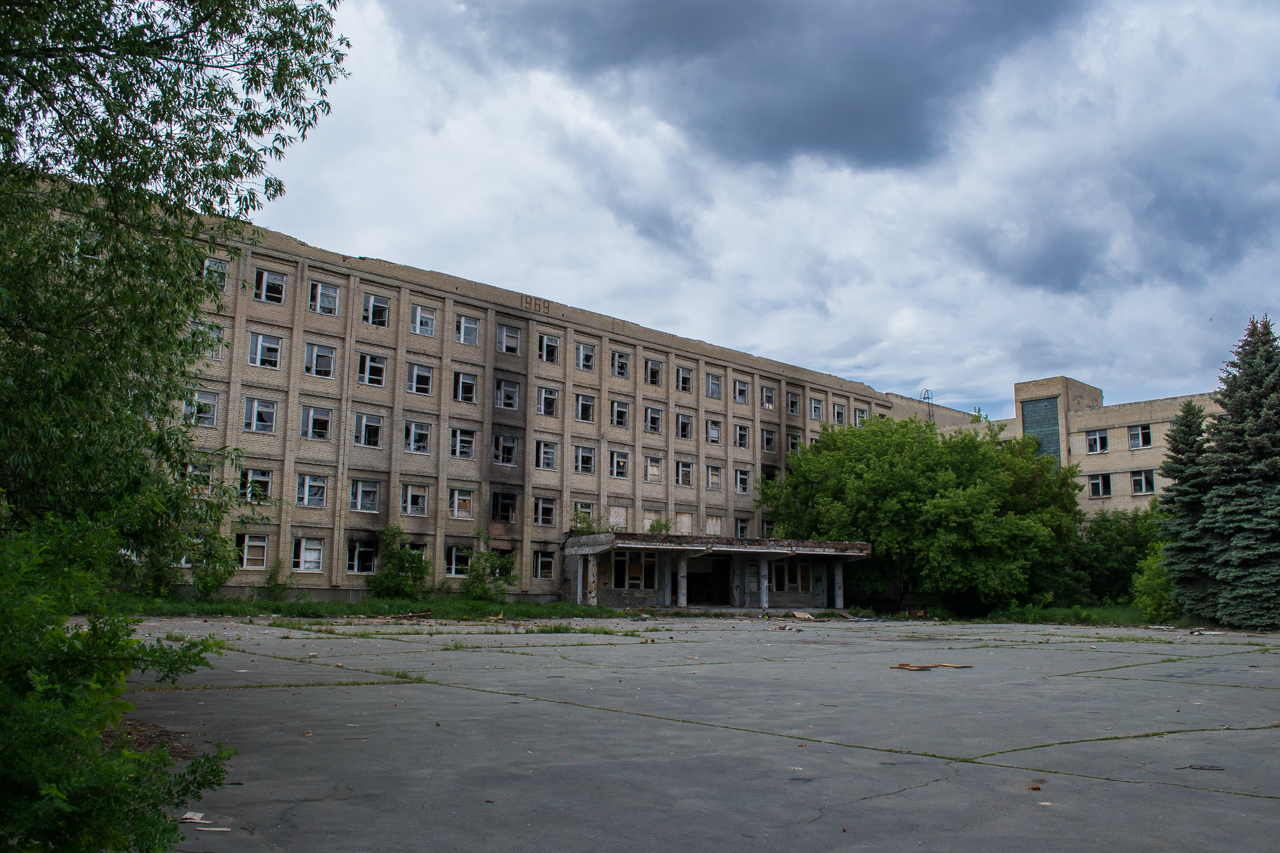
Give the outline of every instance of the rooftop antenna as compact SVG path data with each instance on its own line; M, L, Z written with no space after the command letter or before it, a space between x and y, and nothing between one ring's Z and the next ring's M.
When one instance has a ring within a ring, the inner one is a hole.
M932 392L928 389L923 389L920 393L919 399L927 405L927 420L931 423L935 423L935 412Z

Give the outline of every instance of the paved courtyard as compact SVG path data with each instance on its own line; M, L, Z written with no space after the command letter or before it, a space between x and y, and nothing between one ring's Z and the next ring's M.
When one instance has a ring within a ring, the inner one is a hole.
M133 716L186 733L197 744L220 740L238 749L226 786L193 806L210 824L189 824L183 851L669 851L674 850L1275 851L1280 840L1280 636L1060 626L1002 626L838 620L816 622L745 617L571 621L575 629L608 628L616 633L531 633L544 623L466 625L417 622L246 624L244 620L151 619L139 634L212 634L228 642L226 656L169 690L137 679ZM952 664L925 670L901 670L898 665Z

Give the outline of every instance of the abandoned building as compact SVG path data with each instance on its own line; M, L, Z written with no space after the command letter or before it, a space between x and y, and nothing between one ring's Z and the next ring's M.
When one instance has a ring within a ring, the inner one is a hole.
M672 533L720 542L700 557L686 554L686 593L698 601L727 603L774 594L773 601L835 599L838 553L763 543L772 533L755 503L755 482L784 472L786 450L812 442L824 426L855 425L867 418L921 416L945 428L969 422L968 413L877 390L861 383L680 337L536 297L433 272L316 249L282 234L260 229L257 242L239 246L238 258L209 262L208 272L224 281L223 305L208 316L222 344L209 354L188 412L204 446L240 449L242 491L262 501L263 522L237 532L243 567L230 586L257 586L276 560L315 598L359 596L376 564L379 528L396 523L432 560L436 583L465 575L468 553L484 530L494 549L513 553L519 580L516 595L544 600L576 595L579 564L564 559L564 538L577 514L591 516L628 535L644 534L655 519L672 523ZM669 548L626 545L625 589L615 569L606 570L597 594L679 599L679 573L673 587Z

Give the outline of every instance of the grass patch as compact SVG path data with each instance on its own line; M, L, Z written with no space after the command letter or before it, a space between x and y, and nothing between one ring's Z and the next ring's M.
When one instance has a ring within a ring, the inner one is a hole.
M187 641L186 635L178 632L168 631L164 636L165 641L175 642L179 643Z
M982 621L992 623L1041 624L1050 623L1072 625L1108 625L1138 627L1148 624L1139 607L1114 605L1085 608L1075 606L1070 608L1060 607L1041 608L1037 607L1012 608L992 613Z
M533 602L484 602L446 596L417 601L366 598L358 602L287 601L275 602L233 598L218 598L209 600L142 597L117 593L109 600L109 608L125 614L165 617L202 617L221 616L242 617L267 616L285 620L381 617L430 611L433 619L465 621L482 621L487 617L502 614L509 619L616 618L622 615L619 611L605 607L591 607L568 602L537 603ZM317 630L298 624L296 630ZM294 624L283 624L279 627L295 628Z
M473 648L459 639L446 644L441 647L442 650L451 650L455 651L464 649Z

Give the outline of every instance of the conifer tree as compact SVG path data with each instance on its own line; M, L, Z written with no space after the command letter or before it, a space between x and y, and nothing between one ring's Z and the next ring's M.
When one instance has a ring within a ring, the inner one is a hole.
M1162 491L1159 501L1163 513L1158 521L1165 539L1164 554L1168 578L1174 584L1172 602L1186 614L1205 619L1217 619L1218 584L1209 569L1209 552L1197 528L1205 512L1203 504L1209 486L1200 462L1206 446L1204 408L1189 399L1183 404L1167 435L1168 452L1159 469L1159 474L1173 482Z
M1245 334L1223 372L1221 387L1214 399L1225 411L1209 420L1206 448L1197 467L1208 485L1194 541L1208 550L1210 572L1218 584L1216 616L1222 623L1257 629L1280 630L1280 347L1268 317L1251 318Z

